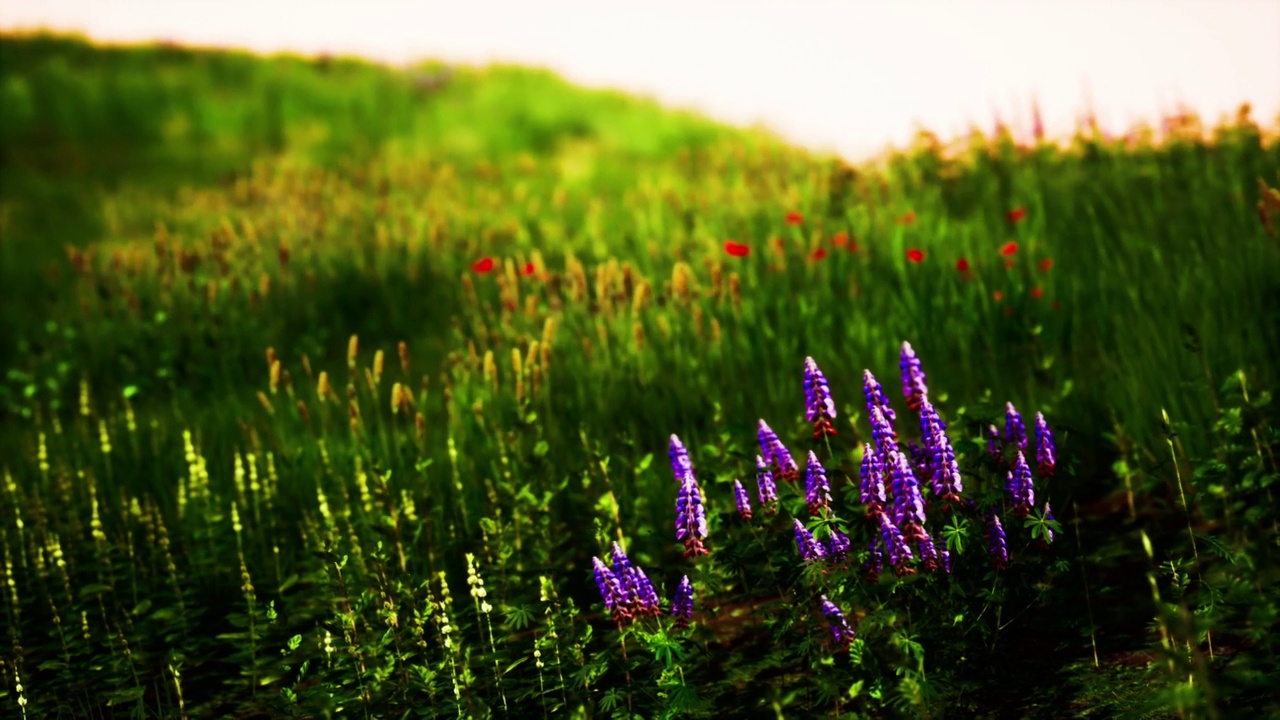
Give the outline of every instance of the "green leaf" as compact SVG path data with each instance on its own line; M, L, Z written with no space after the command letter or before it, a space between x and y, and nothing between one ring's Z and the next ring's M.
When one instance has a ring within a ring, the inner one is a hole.
M549 451L549 443L544 440L539 440L535 445L533 451L534 457L541 458L546 456Z
M636 475L645 472L651 465L654 457L652 453L648 453L639 460L635 469Z

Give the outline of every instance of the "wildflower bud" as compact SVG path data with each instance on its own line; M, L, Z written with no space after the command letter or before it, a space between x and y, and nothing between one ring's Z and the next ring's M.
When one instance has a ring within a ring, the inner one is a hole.
M828 559L835 563L840 563L847 559L851 546L851 542L848 536L837 527L831 524L828 545Z
M735 479L733 487L735 497L736 507L741 518L746 521L751 520L753 515L748 495L740 480Z
M994 512L988 511L986 518L986 530L985 534L988 541L988 551L992 567L999 571L1007 569L1009 558L1006 535L999 518Z
M868 519L882 512L887 501L885 494L884 479L884 466L878 453L868 444L864 444L860 473L860 501L866 506Z
M593 568L596 582L607 609L611 611L614 622L620 626L631 620L630 607L630 598L624 585L614 573L597 557L593 557Z
M1042 479L1053 477L1056 466L1056 449L1053 436L1041 412L1037 412L1035 425L1036 445L1036 457L1039 475Z
M677 629L687 629L692 619L693 603L693 588L687 575L682 577L682 579L678 585L673 600L672 615L675 619L675 625Z
M1004 436L1005 441L1019 451L1025 452L1027 448L1027 437L1024 424L1020 415L1012 403L1008 402L1006 406L1006 420Z
M1015 515L1020 518L1025 518L1030 514L1034 501L1034 494L1032 474L1023 454L1020 450L1015 456L1014 469L1007 473L1007 489L1013 497Z
M884 418L892 436L896 439L896 432L893 432L893 424L896 420L896 415L891 408L880 384L869 370L864 370L864 390L869 416L874 408L879 408Z
M765 463L764 458L758 455L756 459L756 464L759 500L766 513L770 515L776 512L777 498L777 491L771 472Z
M873 535L872 539L869 544L869 557L863 568L865 576L868 582L873 583L878 582L879 576L883 566L883 553L880 547L881 540L879 536Z
M1003 447L1000 433L996 425L992 424L988 426L987 435L987 450L989 455L998 461L1003 461Z
M815 538L799 519L794 520L795 537L802 561L808 562L823 559L826 555L826 550Z
M837 434L831 422L838 414L825 377L812 357L806 357L804 363L804 385L806 400L806 420L814 425L814 439Z
M903 392L909 408L913 412L917 412L927 393L926 378L919 359L910 344L904 341L901 348L900 364Z
M849 625L842 611L824 595L821 595L822 611L829 622L834 641L839 645L847 647L852 643L856 636L854 631Z
M819 515L821 508L829 508L831 502L830 487L825 471L815 453L811 451L808 454L806 470L806 501L810 515Z

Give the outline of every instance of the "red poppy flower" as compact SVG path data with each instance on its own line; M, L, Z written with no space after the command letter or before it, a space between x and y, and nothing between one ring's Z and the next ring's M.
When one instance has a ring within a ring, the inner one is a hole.
M832 241L833 245L837 247L844 247L848 242L848 237L847 233L841 232L833 236Z
M1020 207L1010 210L1007 214L1007 221L1011 224L1015 224L1025 218L1027 214L1025 208Z
M956 262L956 267L957 271L962 272L966 272L970 270L970 265L967 259L962 257Z
M997 302L1001 302L1004 296L1003 291L997 290L993 292L992 298Z
M902 225L910 225L914 223L916 219L916 215L914 211L909 211L898 219L898 223Z
M724 248L726 253L734 257L745 257L749 255L750 249L746 244L740 243L730 240L729 240L724 243Z
M1053 266L1054 262L1052 258L1046 258L1040 262L1039 267L1042 271L1047 271Z
M474 262L471 267L474 272L481 273L486 273L490 272L494 269L495 263L491 257L484 257Z
M921 250L912 248L907 251L907 256L908 260L914 263L921 263L925 257L925 253Z
M785 217L785 222L789 225L795 226L803 223L803 218L802 214L796 211L789 211Z
M816 261L822 260L827 256L827 252L826 248L819 247L812 254L812 259Z
M527 276L534 274L536 269L533 262L527 262L524 266L523 270L523 274Z
M1033 298L1040 299L1043 295L1043 290L1040 286L1036 286L1031 290L1031 294Z
M1018 249L1018 244L1014 241L1009 241L1004 244L1000 250L1000 255L1008 257L1017 253Z

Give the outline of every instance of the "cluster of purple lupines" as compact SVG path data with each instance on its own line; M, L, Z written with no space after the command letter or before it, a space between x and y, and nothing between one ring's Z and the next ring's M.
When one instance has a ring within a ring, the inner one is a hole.
M831 396L826 378L812 357L806 357L804 363L804 383L806 407L806 420L814 425L813 438L818 439L837 434L832 422L837 415L835 404Z
M652 583L645 572L631 561L618 543L614 542L612 546L612 568L604 563L599 557L593 557L593 567L596 583L614 622L621 627L640 617L660 617L662 613L660 600ZM684 586L689 583L686 576L673 599L673 612L679 625L682 617L686 618L692 614L692 592L690 587L686 593Z
M1002 467L1010 468L1010 462L1005 455L1006 447L1012 450L1011 468L1006 471L1006 488L1012 499L1012 508L1016 517L1025 518L1031 513L1035 503L1034 476L1027 460L1028 448L1028 435L1021 415L1010 401L1006 406L1005 428L1002 435L994 424L988 427L988 451ZM1042 413L1037 412L1034 425L1036 472L1042 481L1054 476L1056 468L1056 449L1054 438ZM1053 513L1045 502L1045 519L1051 519ZM1052 532L1047 532L1041 543L1052 542Z

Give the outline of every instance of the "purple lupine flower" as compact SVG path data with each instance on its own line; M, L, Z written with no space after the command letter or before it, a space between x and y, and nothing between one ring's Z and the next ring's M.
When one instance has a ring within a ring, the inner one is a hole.
M912 439L907 442L907 455L910 465L918 478L929 478L932 474L930 470L931 460L929 453Z
M990 423L987 433L987 450L990 456L999 461L1003 461L1003 447L1000 433L996 425Z
M707 536L707 526L701 491L691 468L679 489L676 508L676 539L683 541L685 548L684 557L710 554L702 542Z
M758 438L761 449L761 455L773 470L775 480L783 479L794 482L799 476L799 470L797 465L789 452L774 432L762 418L758 424Z
M921 402L920 417L925 445L929 452L929 474L934 494L945 501L958 500L959 493L964 492L956 457L945 431L945 426L933 405L925 398Z
M687 629L692 619L693 605L693 588L687 575L682 577L674 594L672 608L672 615L675 619L675 625L677 629Z
M1053 477L1056 465L1056 449L1053 436L1041 412L1037 412L1035 425L1036 447L1036 457L1039 474L1042 479Z
M891 408L880 384L869 370L864 370L864 391L869 415L873 407L879 407L892 430L892 425L896 420L896 415ZM896 433L893 434L896 439Z
M894 449L890 456L889 468L892 478L892 485L894 500L893 521L908 538L912 539L922 532L925 521L924 505L917 479L905 455Z
M748 495L740 481L735 479L733 488L738 512L741 518L748 521L752 519L753 514Z
M1020 450L1015 456L1014 469L1007 474L1007 488L1014 500L1014 512L1017 517L1024 518L1030 514L1034 501L1034 492L1032 474L1023 454Z
M875 450L880 456L882 464L886 462L891 451L896 448L896 434L890 422L884 414L883 409L878 406L873 406L869 412L872 439Z
M818 560L824 558L826 554L825 548L819 543L813 535L803 524L798 518L794 522L796 543L799 549L802 560L806 562Z
M759 500L767 515L776 512L777 496L777 490L771 472L767 466L764 458L758 455L756 461Z
M848 536L833 524L830 527L828 551L828 558L833 562L841 562L847 558L851 547L851 542Z
M814 425L814 439L837 434L831 421L837 416L835 404L831 396L826 378L812 357L806 357L804 363L804 385L806 400L806 420Z
M899 528L892 523L886 514L880 514L879 517L881 533L889 561L898 576L914 574L915 570L909 566L913 559L913 555Z
M878 453L868 444L864 444L860 473L860 500L867 508L867 517L882 512L887 501L884 484L884 465Z
M883 553L880 547L881 541L879 536L874 534L869 544L869 556L867 561L863 567L867 581L873 583L878 582L879 576L883 566ZM879 517L883 517L882 513Z
M939 565L939 555L930 535L922 530L917 537L917 547L919 551L922 565L927 571L933 571L937 569Z
M629 595L633 595L636 589L634 574L635 567L616 540L612 545L612 570L614 575L627 590Z
M993 511L988 511L986 519L986 538L989 544L988 550L992 567L999 571L1007 569L1009 558L1006 536L999 517Z
M1027 438L1025 426L1019 413L1011 402L1006 402L1006 420L1004 436L1004 440L1018 450L1023 452L1027 451Z
M599 557L593 557L593 566L596 582L604 601L606 608L611 611L614 622L621 625L631 621L630 597L623 583L605 564Z
M632 595L632 600L637 609L637 614L655 617L661 616L660 600L652 583L643 569L637 566L634 570L634 576L636 580L636 592Z
M687 450L677 435L671 434L669 441L669 454L675 479L682 486L686 478L693 476L693 468Z
M834 640L839 645L847 647L852 643L856 636L854 631L850 626L842 611L824 595L821 595L822 611L828 620Z
M939 553L942 567L947 574L952 574L952 557L950 551L945 549Z
M902 377L903 392L910 410L914 412L918 411L922 400L926 397L927 393L926 377L922 369L921 363L909 342L903 341L900 359L900 366Z
M819 515L821 508L829 508L831 503L830 486L824 469L814 452L810 451L807 458L806 475L806 502L811 515Z

